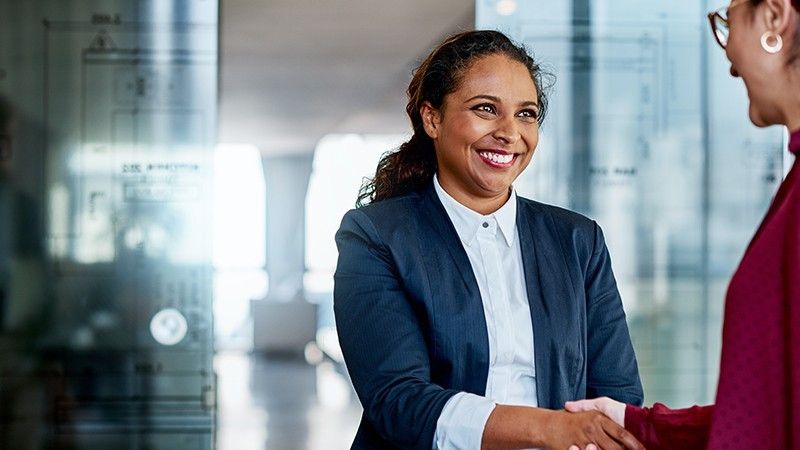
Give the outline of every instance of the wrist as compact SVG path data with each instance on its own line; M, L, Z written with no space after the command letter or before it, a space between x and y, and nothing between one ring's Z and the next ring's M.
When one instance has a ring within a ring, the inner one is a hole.
M527 439L531 448L544 448L548 446L552 432L557 426L556 422L558 417L558 412L541 408L532 408L528 417L528 423L526 427L529 431Z

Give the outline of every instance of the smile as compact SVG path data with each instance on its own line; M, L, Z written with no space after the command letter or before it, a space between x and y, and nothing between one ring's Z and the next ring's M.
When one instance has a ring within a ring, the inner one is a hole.
M511 166L517 155L512 153L501 153L489 151L479 151L478 154L484 162L493 167L503 168Z

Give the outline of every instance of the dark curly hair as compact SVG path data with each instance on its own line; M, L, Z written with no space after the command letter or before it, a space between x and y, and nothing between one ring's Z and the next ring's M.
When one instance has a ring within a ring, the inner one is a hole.
M387 153L380 159L374 178L365 180L361 187L356 203L357 207L398 196L421 188L429 182L438 169L433 141L425 132L420 111L421 106L427 101L435 108L441 108L445 96L457 90L466 69L478 58L499 53L524 65L528 70L537 90L539 107L538 122L542 124L547 108L546 92L552 84L553 76L543 70L528 53L525 48L514 43L502 32L485 30L465 32L449 37L436 47L414 72L408 88L408 102L406 108L413 130L413 136L395 151Z

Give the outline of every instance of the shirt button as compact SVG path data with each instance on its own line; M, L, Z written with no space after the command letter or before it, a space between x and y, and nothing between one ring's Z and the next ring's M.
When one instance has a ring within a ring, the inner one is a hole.
M488 222L483 222L482 226L484 227L482 228L488 228L489 226Z

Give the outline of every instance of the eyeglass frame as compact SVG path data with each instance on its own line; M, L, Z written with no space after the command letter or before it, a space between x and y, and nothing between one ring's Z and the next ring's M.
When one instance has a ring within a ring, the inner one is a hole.
M712 33L717 43L722 49L726 49L728 40L726 36L724 44L718 35L717 18L718 18L728 31L729 36L729 30L728 14L730 9L749 0L732 0L729 5L710 12L707 15Z

